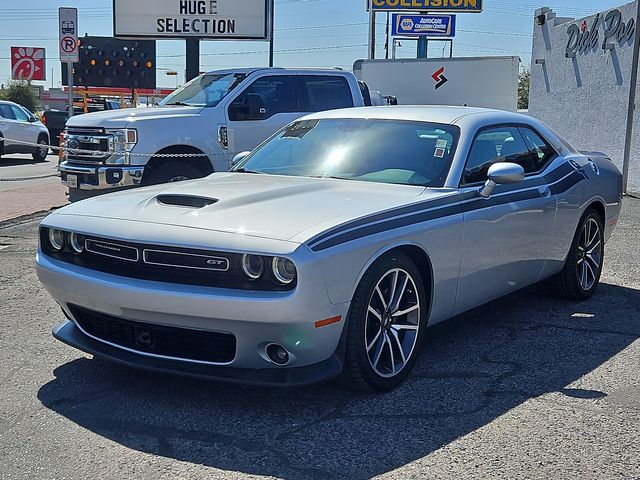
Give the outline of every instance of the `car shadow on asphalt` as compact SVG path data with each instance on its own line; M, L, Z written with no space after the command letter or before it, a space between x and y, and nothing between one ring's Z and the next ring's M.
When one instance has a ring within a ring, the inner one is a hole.
M5 155L0 158L0 170L2 167L17 166L22 166L40 164L46 163L48 161L57 161L57 157L48 156L44 161L38 161L31 158L25 158L13 157Z
M429 330L429 339L408 380L400 388L383 395L366 395L349 392L332 383L301 388L273 389L232 385L147 373L83 357L56 368L55 379L40 388L37 396L45 406L94 433L134 450L231 471L286 478L369 478L408 464L487 424L527 400L554 391L587 403L606 397L607 393L571 387L571 383L600 366L640 337L640 291L604 283L589 302L575 303L548 297L541 286L532 287L479 308Z

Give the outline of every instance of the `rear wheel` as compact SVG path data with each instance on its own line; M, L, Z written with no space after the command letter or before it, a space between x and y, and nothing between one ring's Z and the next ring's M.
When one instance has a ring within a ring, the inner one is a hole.
M32 154L33 160L40 162L45 161L49 151L47 139L43 137L40 137L37 143L41 146Z
M589 208L582 218L575 234L564 268L557 278L558 289L561 295L567 298L575 300L586 300L594 294L598 286L602 270L604 255L604 232L602 219L596 210Z
M414 363L423 339L426 326L427 303L424 284L419 270L410 258L398 252L385 255L373 264L362 279L356 290L351 306L348 320L344 370L341 378L344 383L357 390L382 392L395 388L407 377Z

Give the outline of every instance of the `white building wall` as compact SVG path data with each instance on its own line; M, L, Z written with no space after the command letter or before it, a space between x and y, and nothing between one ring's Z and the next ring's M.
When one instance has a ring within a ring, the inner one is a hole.
M538 12L546 15L546 23L541 26L534 20L534 29L529 114L543 121L563 136L579 150L601 151L609 155L622 171L629 88L629 82L632 66L633 40L613 41L613 49L603 49L605 23L604 19L609 10L600 15L598 23L598 43L593 47L576 54L574 58L567 58L566 51L569 38L568 29L572 24L581 25L585 20L588 31L592 31L596 15L582 19L559 18L551 9L545 8ZM633 143L629 174L628 191L640 193L640 108L635 114ZM627 24L636 16L636 2L619 7L623 21Z

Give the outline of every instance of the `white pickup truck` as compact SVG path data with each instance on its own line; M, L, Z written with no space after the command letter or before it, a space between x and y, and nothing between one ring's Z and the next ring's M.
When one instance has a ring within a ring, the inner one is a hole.
M159 108L128 109L92 113L70 118L64 132L62 161L59 167L62 182L68 186L71 200L81 198L91 191L155 184L202 177L216 171L228 171L235 154L252 149L283 126L306 113L341 108L369 105L373 102L367 87L350 72L339 70L257 68L214 71L199 76L164 99Z

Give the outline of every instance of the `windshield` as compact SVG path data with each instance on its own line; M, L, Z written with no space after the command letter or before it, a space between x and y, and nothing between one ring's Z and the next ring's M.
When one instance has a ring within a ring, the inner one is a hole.
M450 125L409 121L369 119L325 119L298 121L290 124L260 146L235 167L234 171L295 176L326 177L372 182L440 187L444 185L453 157L459 132L458 128Z
M159 104L163 106L170 105L183 105L203 107L214 107L239 84L246 78L246 74L242 73L230 73L226 74L206 74L195 78L182 87L172 93Z

